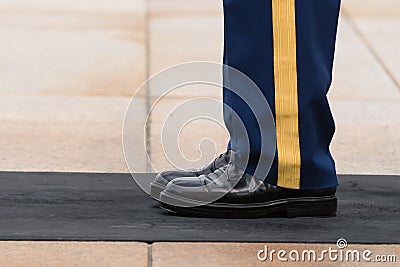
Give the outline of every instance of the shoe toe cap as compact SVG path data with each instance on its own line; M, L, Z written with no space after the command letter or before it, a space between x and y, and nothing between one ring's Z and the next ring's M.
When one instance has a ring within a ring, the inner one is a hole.
M204 182L199 178L201 177L181 177L183 178L178 178L174 179L168 183L167 188L171 190L182 187L183 188L194 188L204 186Z
M194 172L182 170L168 170L158 173L155 179L155 182L166 186L168 183L175 179L185 177L196 177L196 175Z

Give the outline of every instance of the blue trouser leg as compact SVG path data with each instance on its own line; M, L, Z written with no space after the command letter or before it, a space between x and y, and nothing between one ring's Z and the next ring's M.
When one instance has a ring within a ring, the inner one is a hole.
M326 95L331 84L338 15L341 0L224 0L224 22L225 42L224 63L243 72L255 82L266 98L274 115L276 123L277 151L271 170L266 178L266 182L284 187L298 189L315 189L336 186L337 180L334 161L329 150L335 127ZM250 142L250 158L246 171L252 175L257 165L260 152L260 133L257 129L257 122L250 109L239 96L224 88L224 102L240 115L247 129ZM231 134L231 148L235 150L234 144L238 142ZM230 130L230 121L225 121Z

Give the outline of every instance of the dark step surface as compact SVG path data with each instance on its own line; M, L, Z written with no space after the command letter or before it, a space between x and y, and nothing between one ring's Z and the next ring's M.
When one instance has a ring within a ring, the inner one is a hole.
M61 240L140 241L148 242L163 241L190 241L199 242L214 241L237 242L304 242L331 243L340 238L345 238L352 243L400 244L400 176L357 176L347 175L339 177L341 185L338 190L339 208L336 218L297 218L293 219L281 218L243 219L217 219L182 217L171 215L158 208L157 202L150 198L138 188L129 174L71 173L42 173L0 172L0 240ZM137 174L143 178L152 179L152 174Z

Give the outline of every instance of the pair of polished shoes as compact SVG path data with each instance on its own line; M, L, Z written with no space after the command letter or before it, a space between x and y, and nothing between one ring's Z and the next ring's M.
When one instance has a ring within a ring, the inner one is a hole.
M232 162L234 152L228 151L222 154L206 167L199 170L169 170L159 173L151 184L151 196L159 201L161 208L180 215L201 217L224 218L252 218L281 216L290 218L297 217L332 217L336 215L337 206L336 187L314 190L303 190L287 189L269 184L254 177L237 168Z

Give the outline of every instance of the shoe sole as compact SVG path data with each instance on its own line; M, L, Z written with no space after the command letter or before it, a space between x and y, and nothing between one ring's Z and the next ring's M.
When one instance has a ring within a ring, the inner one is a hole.
M179 205L175 206L167 203L176 203L177 197L164 191L160 196L161 201L160 205L162 209L181 215L197 217L220 218L250 218L273 217L278 215L290 218L303 217L335 217L337 209L337 196L311 197L287 198L263 203L249 204L242 204L238 205L221 203L214 203L200 206L196 206L186 207ZM182 199L178 201L182 203Z
M159 201L161 192L165 190L166 188L166 186L162 184L156 182L152 182L150 185L150 196Z

